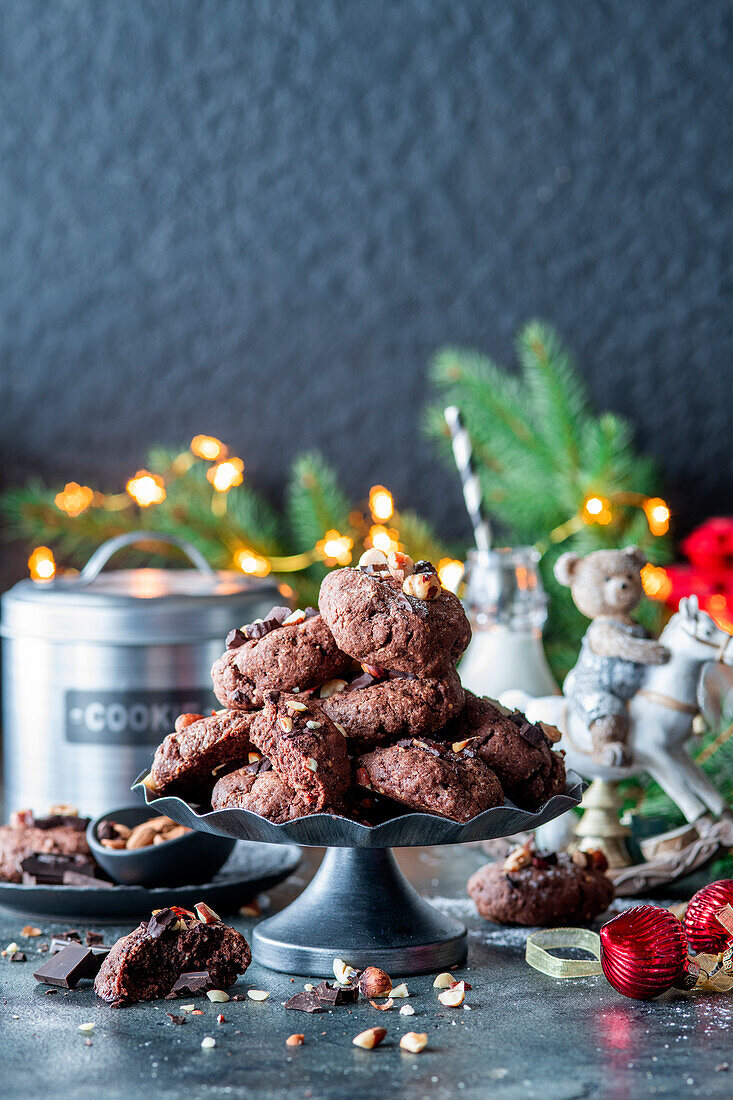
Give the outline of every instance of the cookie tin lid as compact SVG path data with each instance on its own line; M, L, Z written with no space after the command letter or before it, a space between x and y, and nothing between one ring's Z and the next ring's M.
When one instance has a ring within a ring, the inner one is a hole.
M113 538L97 549L79 575L60 577L47 583L24 579L3 595L0 634L10 637L31 636L54 642L101 642L118 645L187 644L202 640L224 639L230 628L264 615L274 603L282 602L282 595L273 580L247 576L241 573L213 570L194 546L175 536L139 530ZM116 552L132 543L164 542L179 547L197 568L191 569L141 568L102 572L105 565Z

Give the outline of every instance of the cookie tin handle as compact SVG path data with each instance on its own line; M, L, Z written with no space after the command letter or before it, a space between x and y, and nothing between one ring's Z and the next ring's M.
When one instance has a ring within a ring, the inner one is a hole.
M214 576L215 572L204 558L200 551L187 541L177 536L151 531L140 530L122 534L108 540L95 551L79 574L79 583L85 585L93 581L99 574L110 559L122 548L141 541L166 543L178 547L199 571L208 576Z

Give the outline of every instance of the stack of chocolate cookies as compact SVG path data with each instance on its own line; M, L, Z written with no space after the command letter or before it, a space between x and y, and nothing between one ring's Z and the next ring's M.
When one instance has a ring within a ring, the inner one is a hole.
M395 551L388 556L373 548L361 557L358 567L333 570L322 582L318 609L273 608L265 619L230 631L225 651L212 668L214 690L224 709L208 715L181 714L174 730L159 747L145 785L155 794L174 793L216 808L244 808L279 824L311 813L343 814L371 825L408 809L433 813L462 822L506 800L533 811L566 786L562 754L551 750L559 732L464 690L455 667L470 641L471 629L458 597L442 587L434 565Z

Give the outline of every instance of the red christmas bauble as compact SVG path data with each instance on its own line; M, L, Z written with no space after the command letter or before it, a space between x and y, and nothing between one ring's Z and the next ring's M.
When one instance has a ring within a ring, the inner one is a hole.
M669 911L657 906L643 905L628 909L603 926L600 932L602 969L609 982L623 995L638 999L653 998L665 992L680 982L684 973L687 956L687 945L682 925Z
M683 924L684 930L693 953L704 952L714 954L724 950L733 940L733 936L716 920L715 911L729 904L733 906L733 878L715 882L698 891L693 897L688 905Z

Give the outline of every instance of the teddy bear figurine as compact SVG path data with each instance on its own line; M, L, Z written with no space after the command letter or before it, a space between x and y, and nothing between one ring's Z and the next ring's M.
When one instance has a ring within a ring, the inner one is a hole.
M616 550L598 550L581 557L571 552L563 553L555 563L554 574L560 584L570 588L574 603L582 613L592 621L583 639L578 661L564 681L563 694L569 706L586 724L592 736L594 761L605 766L624 766L630 762L626 741L628 730L628 702L641 685L646 666L666 663L670 656L667 648L649 636L643 627L632 619L630 614L643 596L641 570L647 559L637 546Z

